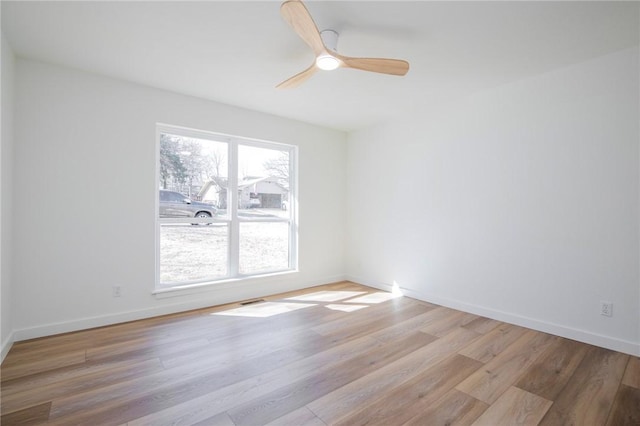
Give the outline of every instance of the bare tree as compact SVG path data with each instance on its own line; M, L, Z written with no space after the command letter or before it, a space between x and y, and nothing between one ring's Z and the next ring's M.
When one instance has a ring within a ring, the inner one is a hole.
M216 148L204 160L205 166L204 168L205 172L205 176L207 180L212 180L213 178L217 178L221 177L221 169L226 161L226 153L222 150L220 148Z
M290 165L289 160L289 154L286 152L281 152L278 156L264 161L263 164L263 168L269 173L271 177L277 178L279 184L285 188L288 188L289 184Z

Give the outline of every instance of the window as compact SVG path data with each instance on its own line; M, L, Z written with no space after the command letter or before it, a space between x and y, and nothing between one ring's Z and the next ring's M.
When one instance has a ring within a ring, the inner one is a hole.
M260 141L162 125L158 125L158 136L157 281L157 289L187 286L297 269L297 244L295 220L296 193L295 176L296 147L290 145Z

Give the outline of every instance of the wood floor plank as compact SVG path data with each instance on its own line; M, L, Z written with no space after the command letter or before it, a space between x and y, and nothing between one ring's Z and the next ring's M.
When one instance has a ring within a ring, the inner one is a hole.
M406 382L398 386L370 404L362 407L336 422L335 426L378 425L403 424L430 407L436 401L472 372L482 367L482 363L457 354L450 357L415 376Z
M473 424L473 426L509 426L513 425L526 426L536 426L546 413L552 404L552 402L533 394L515 387L511 387L501 395L496 402L489 407Z
M552 406L540 423L540 425L547 425L572 424L577 425L592 424L605 425L628 360L628 355L601 348L591 347L565 387Z
M226 350L220 351L222 357L216 358L207 355L197 362L193 360L185 366L176 367L179 378L175 378L176 373L169 371L164 374L148 377L149 381L141 388L137 382L135 386L131 384L124 384L117 389L111 389L110 393L118 396L110 399L110 407L104 410L117 411L116 418L134 418L146 415L148 410L161 409L163 404L178 404L198 392L207 393L212 386L218 386L223 387L231 381L240 380L252 371L255 364L264 368L269 365L275 369L278 364L266 358L247 359L236 356L237 351L227 346ZM82 404L91 404L92 399L89 394L84 400L74 401L68 399L62 402L54 401L53 417L57 419L60 415L64 420L79 410L83 411L83 415L98 415L95 408L83 408ZM201 376L196 380L182 377L182 371L188 371L199 366ZM295 350L290 345L289 349L280 351L295 354ZM66 406L67 412L59 412L58 406ZM168 387L173 387L173 391L166 391ZM207 369L219 370L207 372Z
M299 426L325 426L327 425L323 422L313 413L306 407L302 407L287 414L266 424L266 426L290 426L294 425Z
M10 426L8 425L18 426L37 425L45 423L48 420L51 402L47 402L36 406L30 407L4 415L0 416L0 424Z
M13 356L7 356L3 364L11 362L20 362L21 359L27 359L32 356L40 356L44 353L48 355L54 356L60 353L66 353L75 350L86 349L86 340L73 336L73 333L69 333L17 342L13 344L8 354ZM85 334L87 332L77 332L77 334Z
M186 424L202 420L246 402L256 399L285 386L293 380L308 377L319 372L332 368L333 363L347 360L371 350L382 345L379 341L365 336L333 347L321 352L279 368L275 368L267 372L226 387L221 387L211 392L205 393L188 401L170 406L129 422L129 426L155 425L159 422L170 419L177 424Z
M553 402L563 389L586 354L588 349L588 345L567 339L555 339L545 351L521 377L515 385L519 388L542 397Z
M485 363L489 361L499 354L506 348L522 336L527 330L526 328L508 324L502 324L487 333L460 351L460 354Z
M477 332L481 334L485 334L499 326L505 324L496 320L483 317L478 317L472 321L462 326L470 330Z
M268 318L243 316L227 316L213 315L218 318L224 318L227 320L232 320L232 326L226 326L216 327L209 330L207 337L212 344L225 343L231 340L251 338L257 338L263 334L268 334L276 331L285 332L294 332L302 330L307 330L325 322L341 318L341 312L339 312L327 309L320 304L314 306L285 313L287 314L274 315Z
M59 398L81 394L123 381L135 379L147 374L163 370L159 359L145 360L141 362L118 363L118 365L101 365L96 369L78 370L86 372L73 377L69 377L38 386L21 386L19 392L2 392L2 401L1 408L3 414L22 409L26 407L39 404Z
M455 389L452 389L444 395L428 408L424 411L418 414L405 423L404 426L444 425L451 426L467 426L472 424L489 406L489 405Z
M123 368L134 367L139 364L146 365L151 364L156 366L160 360L145 360L141 361L127 359L115 362L104 362L95 363L89 362L78 365L73 365L18 378L2 383L2 398L8 398L18 393L31 392L56 383L63 383L68 381L72 381L81 376L91 374L100 373L104 375L108 375L112 369L117 370ZM140 369L145 371L144 367Z
M307 404L312 401L383 366L411 353L433 341L434 337L420 332L416 332L401 341L384 344L380 347L354 358L335 365L330 371L323 371L306 379L294 382L262 397L237 406L227 412L237 426L252 426L276 419Z
M227 352L233 354L232 358L232 362L240 361L244 359L256 357L287 348L304 350L309 348L327 346L329 339L316 333L308 331L302 332L282 332L270 333L266 336L258 336L255 338L247 338L236 341L228 341L224 346ZM173 354L162 355L160 358L165 368L171 368L187 364L193 362L197 362L204 357L211 359L221 356L220 345L212 343L201 348L197 351L184 352Z
M407 309L416 309L415 306L422 307L420 314L427 312L432 309L414 302L404 297L390 300L382 304L370 306L368 308L353 312L350 316L349 323L345 324L343 316L338 316L334 319L315 326L309 327L312 331L322 335L330 335L341 332L345 327L345 325L355 328L371 323L372 319L382 315L387 316L390 312L389 308L393 307L393 312L398 312ZM398 320L396 323L403 322ZM387 323L387 327L391 325Z
M210 322L210 320L199 311L191 311L107 326L30 340L16 343L11 350L22 359L26 355L41 356L43 353L47 355L55 355L60 352L65 353L70 351L83 350L147 337L157 343L160 339L173 333L174 337L180 337L196 328L201 322Z
M311 329L322 335L329 337L335 341L345 340L361 336L370 334L377 331L385 329L393 325L398 324L417 315L427 312L429 308L419 304L411 304L403 303L403 305L393 311L392 313L384 312L385 305L378 305L383 310L377 309L380 313L367 312L365 317L364 312L359 315L360 320L346 323L343 321L339 328L333 330L327 331L320 328ZM396 299L386 303L398 303Z
M621 385L618 391L607 422L607 426L636 426L640 425L640 389L624 385Z
M36 360L55 358L61 355L68 355L72 352L87 351L86 357L87 361L94 361L105 360L122 355L129 356L132 351L147 351L160 350L163 344L175 350L182 350L187 347L195 340L201 331L210 328L211 320L196 312L192 311L185 314L174 314L164 317L153 318L105 327L81 331L16 343L10 351L11 355L3 362L3 366L9 366L13 360L18 360L22 365L32 358ZM120 353L103 355L102 351L120 347ZM152 353L146 358L153 358L158 356Z
M230 418L227 413L219 413L219 414L196 423L193 423L192 426L235 426ZM173 425L176 423L165 423L168 425Z
M1 380L6 381L56 368L60 368L72 365L83 364L86 360L86 355L85 350L78 350L66 354L62 354L52 357L47 357L23 363L8 363L8 365L3 364L0 372Z
M226 316L210 315L222 310L218 308L207 308L209 309L194 311L194 318L179 318L175 324L165 323L154 324L148 329L137 328L129 331L119 337L110 336L93 345L88 351L88 357L91 359L104 356L100 353L107 349L115 349L120 345L132 351L137 350L142 347L148 347L145 342L152 341L154 345L169 344L180 346L177 342L184 342L196 336L200 338L205 337L212 343L218 340L254 335L259 331L269 332L275 327L281 330L301 327L300 322L291 321L288 317L272 318L268 324L256 318L237 318ZM332 312L325 310L316 310L312 314L300 313L296 315L303 316L307 325L315 320L322 322L326 316L331 316ZM248 325L238 327L238 322L246 322ZM237 304L224 305L236 309Z
M198 349L212 344L206 337L191 337L181 340L171 341L162 343L152 339L153 344L149 344L149 339L119 342L114 344L99 346L87 349L87 361L92 361L96 362L105 361L107 362L122 359L135 359L140 360L156 358L173 354L190 353L198 350Z
M623 384L632 387L640 389L640 357L630 356L622 381Z
M161 410L166 407L190 400L200 394L210 392L218 387L222 387L252 377L272 368L277 368L301 358L295 351L283 350L255 359L250 359L224 367L202 364L202 370L193 370L190 365L167 370L135 381L125 382L102 389L110 389L109 393L101 392L89 392L80 396L53 400L50 418L52 424L68 425L70 416L84 424L106 422L118 424Z
M449 315L428 324L419 330L435 336L442 337L454 329L469 323L478 318L476 315L454 310L448 310L450 311Z
M424 313L408 319L404 321L371 334L372 337L382 341L392 341L403 337L424 327L430 323L451 314L447 308L438 307L440 308L432 309Z
M393 363L389 364L334 391L308 404L310 409L327 424L333 424L339 419L347 416L357 407L365 406L382 397L398 385L407 381L421 372L448 358L479 335L474 332L460 328Z
M518 380L523 371L527 369L547 347L554 338L547 334L531 331L527 331L526 333L480 369L461 383L455 388L491 405L512 385Z

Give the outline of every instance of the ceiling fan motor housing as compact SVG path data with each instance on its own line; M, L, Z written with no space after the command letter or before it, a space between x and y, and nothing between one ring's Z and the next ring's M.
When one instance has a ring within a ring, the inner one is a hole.
M327 29L320 32L320 36L326 48L332 52L337 52L338 33L334 30L331 29Z

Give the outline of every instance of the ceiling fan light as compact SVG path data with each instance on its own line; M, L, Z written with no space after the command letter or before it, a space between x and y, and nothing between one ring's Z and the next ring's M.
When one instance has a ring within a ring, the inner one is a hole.
M324 54L317 57L316 61L316 65L322 70L328 71L337 69L341 65L338 59L328 54Z

